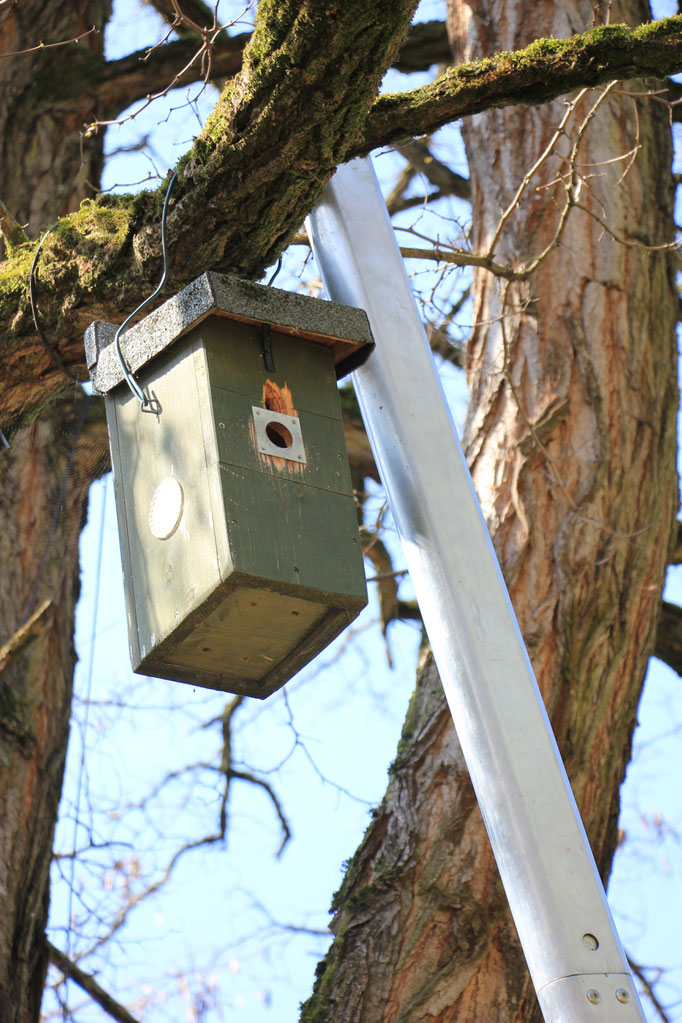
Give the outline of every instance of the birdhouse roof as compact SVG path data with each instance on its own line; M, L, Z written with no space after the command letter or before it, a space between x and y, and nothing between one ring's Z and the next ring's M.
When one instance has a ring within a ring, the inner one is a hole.
M333 352L337 377L342 377L364 362L374 346L367 315L363 310L246 281L208 271L125 332L119 341L128 367L135 372L208 317L217 316L248 323L267 323L278 331L327 346ZM96 320L87 329L85 336L86 360L94 386L100 393L107 393L123 381L124 377L113 342L118 325Z

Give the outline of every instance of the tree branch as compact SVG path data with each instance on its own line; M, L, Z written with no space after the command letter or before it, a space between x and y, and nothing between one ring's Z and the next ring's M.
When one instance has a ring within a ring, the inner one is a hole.
M669 565L677 565L682 564L682 523L678 519L674 545L670 556Z
M71 979L89 995L108 1015L119 1023L139 1023L136 1019L118 1002L100 986L93 976L84 972L63 953L49 942L47 942L49 957L52 963L61 971L65 978Z
M583 84L592 85L619 77L668 74L682 69L682 17L676 16L632 30L621 26L597 29L569 40L540 40L522 51L452 69L431 86L400 96L376 97L383 73L394 60L417 0L394 0L388 16L378 19L364 0L346 0L333 23L321 16L319 0L261 0L258 25L245 54L242 72L228 84L192 151L181 160L169 222L170 280L175 291L209 268L257 279L288 244L338 164L404 135L427 133L453 119L501 104L541 102ZM118 321L154 289L160 275L160 207L165 185L157 192L131 196L103 196L60 222L44 245L38 270L41 317L66 366L83 373L83 331L94 317ZM27 298L33 245L23 245L0 265L0 428L27 423L64 383L50 364L32 327ZM288 74L290 67L306 67L306 75ZM468 257L470 265L484 257Z
M451 60L451 52L445 23L436 21L416 23L411 26L407 37L401 46L397 56L392 66L400 72L407 73L426 71L435 64L449 64Z
M179 6L182 13L189 21L206 28L212 25L214 20L214 13L212 8L201 0L180 0ZM180 35L192 31L189 27L182 23L178 25L177 11L172 0L150 0L152 6L161 16L167 24L175 27Z
M90 71L90 87L96 93L101 119L115 118L124 108L168 87L169 83L175 81L176 87L184 87L201 80L201 63L197 62L184 72L199 49L195 35L188 35L182 38L157 47L151 51L147 48L119 59L101 64ZM241 70L244 49L251 37L250 32L229 36L224 31L213 45L211 59L211 78L222 79L232 77Z
M180 74L190 61L197 48L197 36L188 32L181 39L172 41L151 51L146 48L119 59L97 66L88 60L89 90L94 90L103 112L102 117L115 117L122 109L164 88L178 75L178 86L185 86L199 80L196 67L184 74ZM450 63L450 52L445 25L441 22L426 22L411 26L405 40L400 47L392 66L405 73L427 70L436 63ZM246 32L231 36L222 31L212 46L211 78L223 79L237 74L241 69L244 50L252 35ZM182 6L196 21L203 3L191 4L183 2ZM159 0L152 5L161 13L172 10L172 5L166 0Z
M424 175L433 186L438 189L441 195L452 195L465 200L470 200L471 194L471 184L470 180L453 171L446 165L433 156L428 144L427 140L417 139L401 147L400 151L413 169Z
M653 655L666 664L680 676L682 676L682 608L665 600L662 603L657 630Z
M406 137L429 134L444 124L494 107L520 104L539 105L582 87L594 87L616 79L655 78L677 73L682 65L682 16L677 15L631 29L622 25L600 27L566 40L549 39L537 40L523 50L506 53L449 69L433 83L406 94L383 95L377 99L368 117L363 140L357 151L358 156L369 149L402 141Z
M631 969L642 985L644 992L652 1003L662 1023L670 1023L670 1018L659 1001L653 989L653 987L646 977L645 972L646 968L641 966L636 963L628 955L628 962Z

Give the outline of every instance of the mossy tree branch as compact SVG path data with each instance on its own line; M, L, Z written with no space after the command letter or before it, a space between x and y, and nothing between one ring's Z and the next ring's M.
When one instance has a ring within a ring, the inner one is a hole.
M682 16L677 15L631 29L624 25L602 26L570 39L540 39L520 51L497 54L493 57L449 69L433 83L407 94L384 95L378 98L368 116L363 142L357 155L365 151L370 138L372 147L391 144L413 135L431 133L445 123L496 107L521 104L542 104L581 87L595 87L615 79L648 78L658 79L679 72L682 55Z
M261 0L257 28L246 49L242 71L229 82L199 140L181 163L169 225L172 288L180 288L208 267L256 279L288 243L338 164L397 138L429 132L454 119L501 104L539 103L585 84L594 85L617 78L670 74L682 68L682 16L671 17L633 30L620 26L600 28L568 40L540 40L523 50L452 69L430 86L403 95L376 98L381 77L396 58L417 0L399 0L381 9L355 0L331 8L317 0ZM138 196L103 196L62 221L44 245L38 273L41 313L66 365L84 376L82 334L93 317L118 320L152 290L159 278L159 215L163 189ZM0 265L0 358L3 370L0 386L0 424L7 433L28 421L65 383L40 346L28 311L28 278L34 245L26 244Z

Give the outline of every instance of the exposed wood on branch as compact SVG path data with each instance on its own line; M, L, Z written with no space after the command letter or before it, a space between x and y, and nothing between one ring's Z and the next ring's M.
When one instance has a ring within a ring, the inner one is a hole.
M14 634L9 641L0 647L0 677L12 660L29 642L40 634L46 614L52 607L54 603L50 600L45 600L38 609Z

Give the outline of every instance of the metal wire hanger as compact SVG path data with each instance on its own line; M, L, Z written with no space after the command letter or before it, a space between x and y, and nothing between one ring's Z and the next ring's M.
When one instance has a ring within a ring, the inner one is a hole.
M155 413L159 412L158 403L153 395L145 393L132 372L128 367L122 352L120 340L128 325L136 316L160 294L166 282L167 277L168 265L166 238L166 217L171 191L177 176L177 171L172 176L167 189L162 212L161 225L161 237L163 260L163 271L161 279L154 292L145 299L123 322L117 329L114 340L116 351L126 383L134 396L139 400L142 411Z

